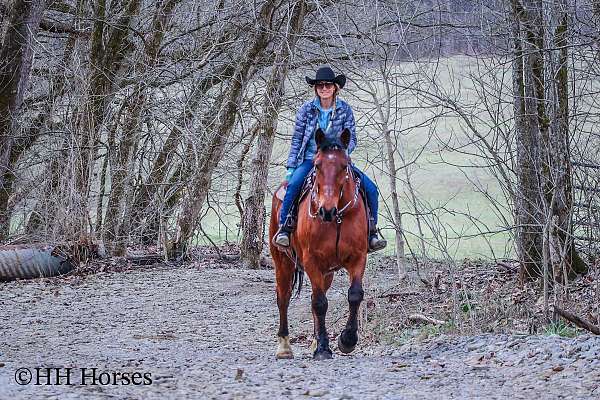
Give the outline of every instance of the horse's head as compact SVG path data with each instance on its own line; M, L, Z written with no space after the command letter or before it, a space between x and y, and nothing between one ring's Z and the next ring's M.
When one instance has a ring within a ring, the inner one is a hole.
M334 220L338 213L339 209L339 203L343 193L345 183L350 180L349 171L349 166L350 160L346 151L349 144L351 135L349 130L345 128L338 140L328 140L323 131L319 128L315 133L315 137L318 151L314 159L314 164L316 168L315 189L316 202L318 207L318 214L323 221L329 222Z

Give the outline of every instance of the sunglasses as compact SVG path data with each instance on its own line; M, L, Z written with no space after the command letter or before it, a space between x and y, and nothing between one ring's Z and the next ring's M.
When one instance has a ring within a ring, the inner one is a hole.
M320 83L316 83L315 85L317 89L328 89L332 88L334 84L330 82L318 82Z

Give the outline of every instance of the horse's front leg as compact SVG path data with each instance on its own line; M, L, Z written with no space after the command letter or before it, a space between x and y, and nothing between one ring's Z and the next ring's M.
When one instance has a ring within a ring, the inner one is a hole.
M313 358L316 360L332 359L332 352L329 346L329 339L326 327L326 315L328 308L328 302L326 293L331 284L333 278L333 274L324 275L318 271L315 277L310 277L312 286L312 310L314 323L316 344L313 353Z
M362 287L362 283L364 272L364 263L357 263L357 266L353 268L349 268L350 280L350 287L348 291L349 313L349 317L345 328L338 337L338 347L341 352L345 353L349 353L353 351L358 341L358 314L359 308L364 296L364 292Z

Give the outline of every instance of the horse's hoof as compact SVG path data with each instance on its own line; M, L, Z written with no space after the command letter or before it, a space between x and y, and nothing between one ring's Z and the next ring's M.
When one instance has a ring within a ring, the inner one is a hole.
M287 337L278 337L278 345L276 353L276 358L279 359L292 359L293 357L293 353L290 345L289 336L285 336Z
M276 359L293 359L293 354L291 350L287 350L285 351L277 352L276 355Z
M313 339L309 348L309 351L314 354L315 353L317 348L317 344L318 344L316 339Z
M347 354L351 353L355 349L356 345L350 346L345 346L342 340L342 335L341 333L338 337L337 344L338 342L338 348L342 353Z
M313 359L317 361L332 359L333 357L331 351L322 351L314 354Z

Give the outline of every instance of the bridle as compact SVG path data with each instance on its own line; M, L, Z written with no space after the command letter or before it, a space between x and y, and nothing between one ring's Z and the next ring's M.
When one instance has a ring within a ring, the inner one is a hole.
M346 175L340 191L339 198L341 199L343 196L344 189L347 182L352 178L355 182L355 186L354 195L352 199L346 202L346 203L343 207L339 209L336 215L336 222L340 225L345 212L355 206L358 200L360 184L360 178L356 177L352 171L349 164L346 168ZM314 168L310 178L312 186L310 194L310 201L309 206L307 209L309 217L313 219L317 218L318 214L312 212L313 205L318 205L317 201L318 187L315 182L316 172Z
M347 182L351 179L353 179L355 183L355 188L353 198L346 202L344 206L338 210L335 217L336 219L336 258L340 258L338 251L341 225L345 212L355 207L358 201L360 186L360 178L354 174L349 163L346 167L346 175L340 191L339 199L343 198L344 189ZM316 184L316 167L315 167L310 177L312 186L310 194L310 200L307 208L309 217L313 219L317 218L318 214L312 212L313 203L317 205L318 186Z

